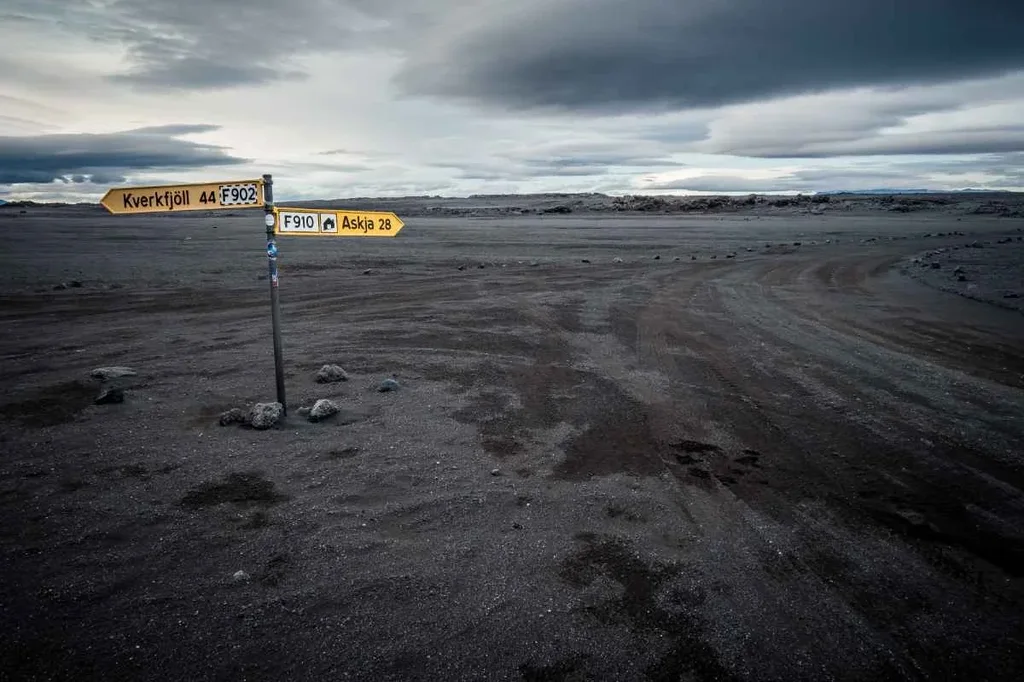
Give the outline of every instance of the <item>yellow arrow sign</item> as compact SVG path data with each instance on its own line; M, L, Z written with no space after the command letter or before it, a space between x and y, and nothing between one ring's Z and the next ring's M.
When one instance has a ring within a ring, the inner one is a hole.
M113 188L102 198L101 203L111 214L130 214L206 210L251 208L263 206L263 180L243 180L222 182L159 186Z
M275 235L318 236L395 237L404 226L403 222L394 212L360 211L337 209L314 209L275 207Z

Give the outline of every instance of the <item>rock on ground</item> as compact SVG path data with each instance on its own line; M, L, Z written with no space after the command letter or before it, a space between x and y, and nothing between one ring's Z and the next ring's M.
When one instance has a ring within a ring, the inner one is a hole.
M220 426L226 426L234 424L242 424L247 422L247 414L242 408L233 408L219 415L219 421Z
M92 370L90 376L101 381L108 381L114 379L137 376L137 372L131 368L120 366L112 366L110 367L103 367Z
M310 422L317 422L322 421L338 413L340 408L332 401L328 399L319 399L310 410L308 418Z
M349 380L345 370L340 366L332 364L326 364L316 373L316 381L319 383L331 383Z
M381 382L378 388L378 391L383 392L389 392L397 390L400 386L399 382L392 378L388 378Z
M253 429L264 430L269 429L275 426L280 422L284 415L284 407L279 403L275 402L273 403L257 403L251 409L248 416L248 422Z

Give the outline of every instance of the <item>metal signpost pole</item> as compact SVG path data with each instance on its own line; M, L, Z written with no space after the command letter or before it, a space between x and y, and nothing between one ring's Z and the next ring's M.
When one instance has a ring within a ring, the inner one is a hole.
M270 285L276 384L277 400L284 409L284 414L288 415L285 394L280 317L277 258L278 249L276 243L274 226L275 220L273 201L272 176L268 174L263 176L264 205Z

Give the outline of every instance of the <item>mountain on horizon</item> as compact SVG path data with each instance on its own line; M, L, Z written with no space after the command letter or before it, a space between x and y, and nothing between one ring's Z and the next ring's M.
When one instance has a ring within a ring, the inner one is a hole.
M839 195L897 195L938 194L958 194L969 193L976 194L980 193L995 194L1005 194L1004 190L980 189L969 188L954 190L940 190L920 188L907 189L887 188L876 188L878 189L856 190L834 190L818 192L816 194Z

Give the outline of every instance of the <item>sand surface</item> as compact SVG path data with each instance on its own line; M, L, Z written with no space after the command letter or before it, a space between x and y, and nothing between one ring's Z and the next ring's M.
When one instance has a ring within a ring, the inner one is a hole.
M93 209L33 207L0 210L5 247L0 275L0 511L0 626L0 679L23 680L653 679L746 680L1020 679L1024 674L1024 316L1003 294L1021 290L1023 220L960 210L698 214L434 216L420 209L396 239L280 239L281 294L289 415L280 428L264 431L216 424L221 411L275 398L264 234L261 214L112 217ZM131 366L123 404L97 405L92 369L112 365ZM297 411L325 396L339 402L340 415L313 425ZM318 385L313 375L326 362L346 368L347 382ZM381 394L378 383L394 374L401 389ZM971 280L948 282L960 261Z

